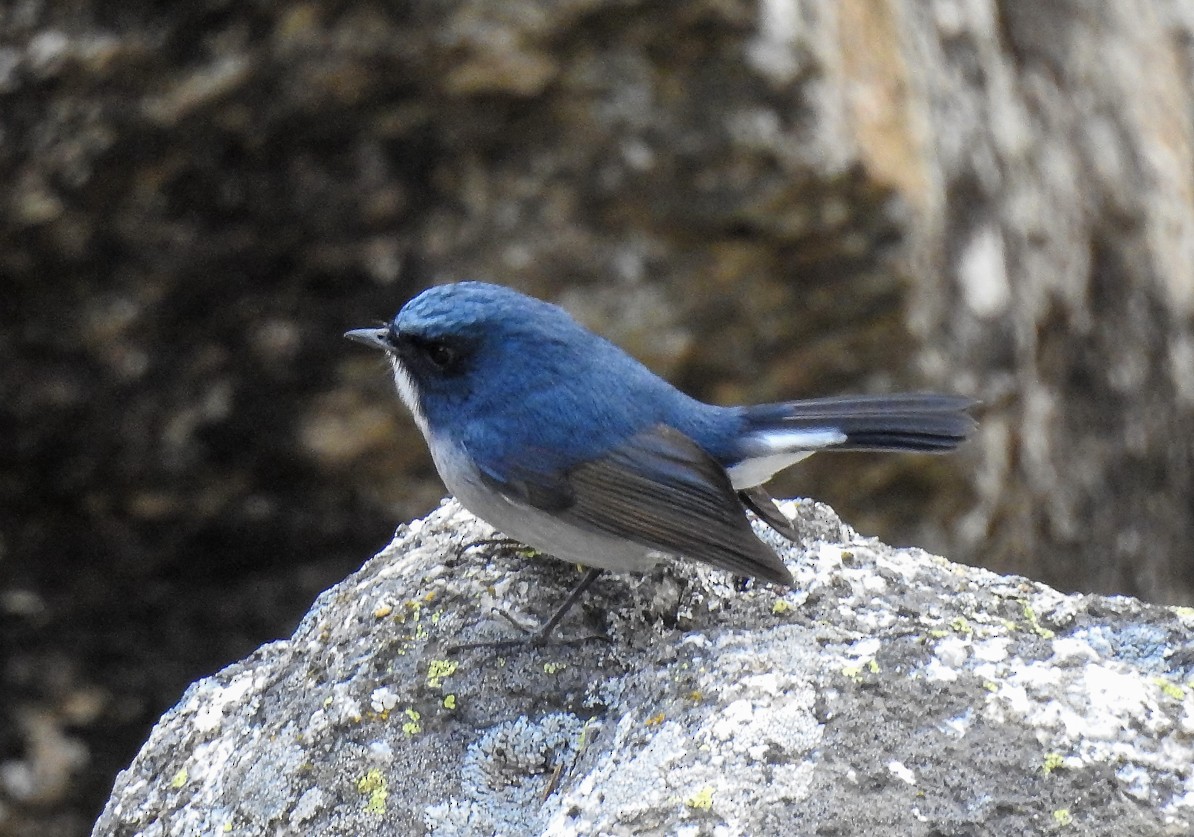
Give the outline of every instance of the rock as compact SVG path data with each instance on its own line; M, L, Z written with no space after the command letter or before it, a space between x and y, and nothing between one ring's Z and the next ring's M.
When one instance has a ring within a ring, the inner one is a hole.
M737 584L723 573L681 563L658 567L644 577L606 575L560 629L565 644L500 653L488 648L449 654L452 643L508 637L514 629L493 610L502 606L523 622L544 619L579 575L568 565L486 545L493 531L449 500L425 519L400 528L392 543L356 573L321 596L290 639L273 643L192 687L160 721L132 765L120 774L94 835L239 834L391 835L396 834L990 834L1179 835L1194 825L1194 612L1119 598L1075 596L859 536L826 506L809 501L785 504L804 536L799 544L778 543L798 582L791 591Z

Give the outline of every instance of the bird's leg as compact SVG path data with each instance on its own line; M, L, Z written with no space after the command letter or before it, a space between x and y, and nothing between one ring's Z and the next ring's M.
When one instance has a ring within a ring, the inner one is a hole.
M551 633L571 608L602 573L602 568L590 568L580 582L576 585L553 615L532 638L532 643L536 645L542 645L546 643Z
M526 634L523 638L490 642L482 642L453 645L446 650L450 653L481 648L495 649L512 648L524 646L539 647L547 644L553 631L564 617L602 572L601 568L590 568L582 579L573 589L551 617L539 630L532 633L518 623L506 613L499 611L514 627ZM599 636L588 636L562 644L597 638Z

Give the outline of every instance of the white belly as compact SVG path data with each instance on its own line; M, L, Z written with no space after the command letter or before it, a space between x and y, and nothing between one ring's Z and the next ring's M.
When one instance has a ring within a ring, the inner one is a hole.
M545 512L510 500L485 484L471 461L453 445L428 440L437 470L448 489L465 508L507 536L548 555L568 562L620 572L646 570L659 561L659 554L633 542L580 529Z

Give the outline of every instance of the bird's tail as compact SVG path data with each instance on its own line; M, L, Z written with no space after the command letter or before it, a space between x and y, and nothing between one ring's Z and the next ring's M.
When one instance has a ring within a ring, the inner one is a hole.
M973 432L977 424L967 411L977 403L964 397L935 394L907 394L882 396L846 396L768 404L741 408L742 428L734 461L726 470L744 505L789 539L798 540L799 534L760 486L779 471L820 450L856 450L943 453L953 450Z
M965 397L936 394L904 394L894 395L832 397L744 407L744 438L756 440L763 447L758 452L833 450L910 451L936 453L952 451L969 436L977 424L967 411L977 403Z

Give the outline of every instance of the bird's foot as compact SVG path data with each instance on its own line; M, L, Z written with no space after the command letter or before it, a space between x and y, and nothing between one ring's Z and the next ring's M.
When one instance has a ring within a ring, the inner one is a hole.
M528 628L505 610L495 608L494 612L507 621L513 628L521 633L520 637L501 640L455 644L448 646L445 650L447 654L454 655L463 651L482 649L502 651L529 648L538 648L550 645L566 647L596 640L611 642L610 638L602 633L594 633L566 639L551 637L556 622L550 621L537 629Z
M523 637L513 639L485 642L458 644L450 646L446 649L447 653L454 654L464 650L472 650L481 648L498 649L508 649L530 647L542 647L548 643L554 630L567 612L602 572L599 568L591 568L549 620L538 631L532 631L524 626L502 609L496 612L507 620L514 628L523 633ZM600 634L593 634L587 636L566 640L556 640L555 644L570 645L597 639L609 641L608 637Z

